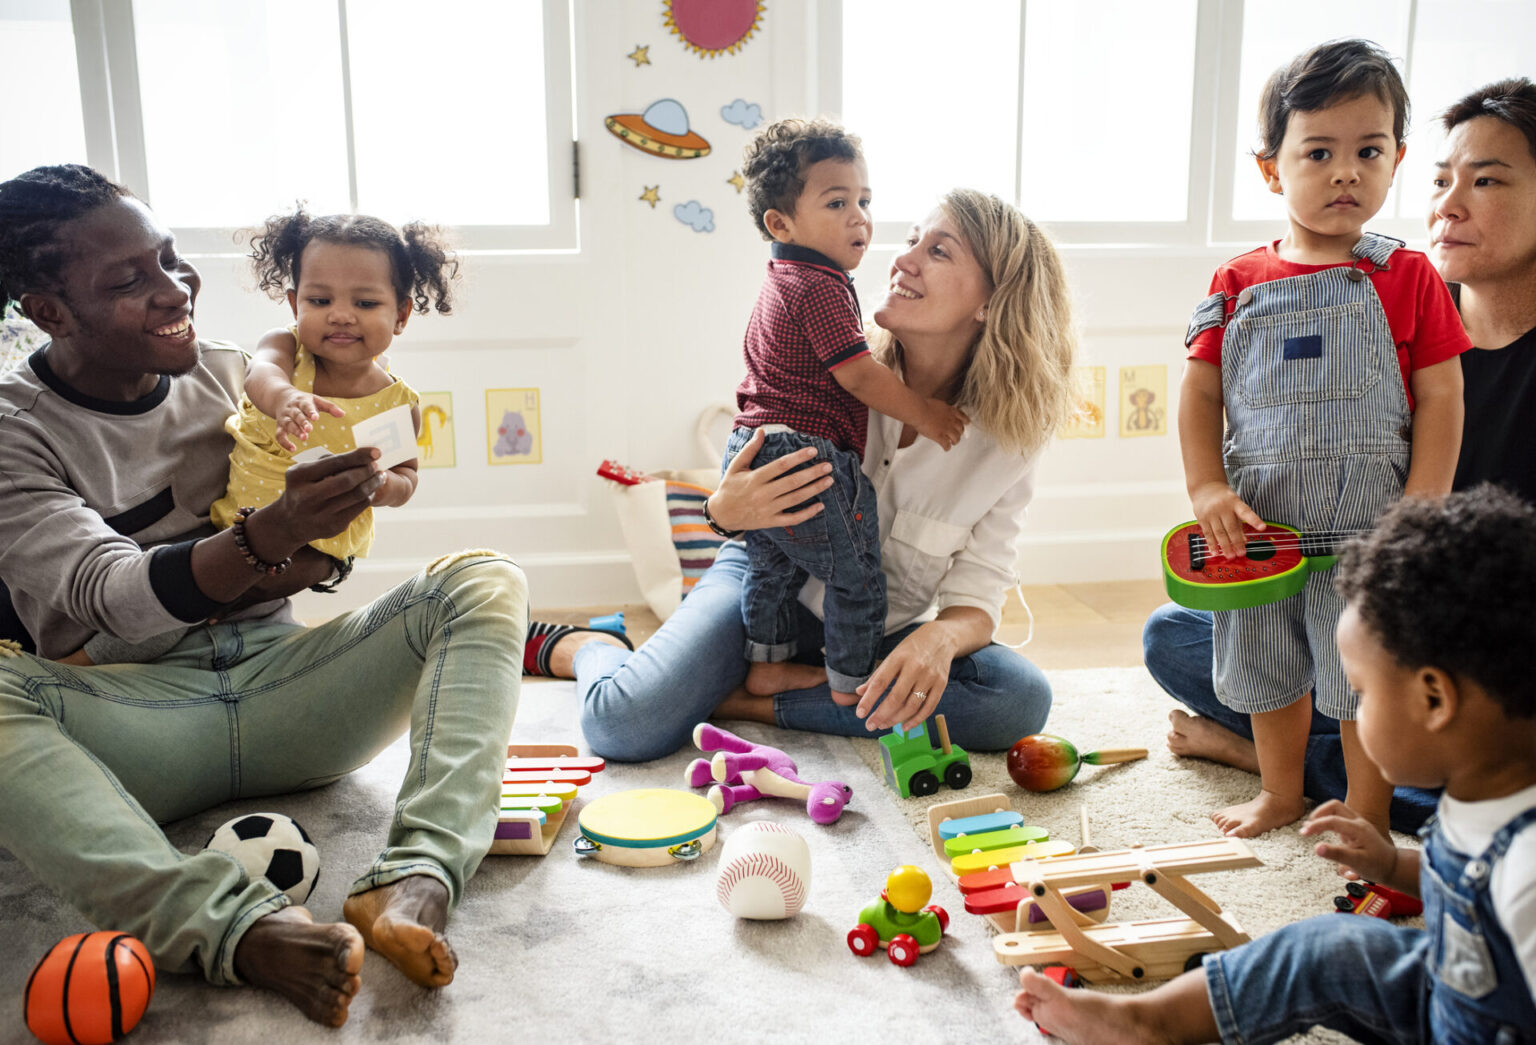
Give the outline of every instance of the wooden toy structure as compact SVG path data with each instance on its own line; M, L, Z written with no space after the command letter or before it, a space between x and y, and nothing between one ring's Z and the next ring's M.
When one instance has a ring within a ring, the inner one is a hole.
M951 789L960 790L969 785L972 775L968 753L950 741L945 718L941 713L931 717L940 743L936 746L930 741L925 724L921 723L906 731L898 722L890 732L879 737L883 762L885 783L903 798L936 794L941 780Z
M1246 842L1224 838L1113 851L1014 857L1015 845L985 851L987 827L1013 815L1005 795L995 794L933 805L929 811L930 835L936 855L950 861L945 843L965 838L949 848L978 843L979 858L990 852L996 865L989 870L955 874L968 911L985 915L1003 932L993 940L996 960L1007 965L1069 965L1086 981L1097 983L1169 978L1195 965L1203 954L1245 943L1251 938L1209 896L1185 879L1190 874L1260 866ZM1112 884L1138 878L1184 913L1185 917L1116 922L1105 921ZM1103 903L1085 912L1079 908L1100 899Z
M494 855L548 855L580 786L590 783L593 774L606 767L603 758L579 756L576 748L568 745L509 745L507 765L503 778L498 825L489 852Z

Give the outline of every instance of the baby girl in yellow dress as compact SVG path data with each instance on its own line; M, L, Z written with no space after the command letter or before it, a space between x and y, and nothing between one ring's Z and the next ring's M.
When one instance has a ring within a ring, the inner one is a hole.
M380 219L359 215L312 217L301 208L296 213L271 217L252 240L252 257L260 288L275 297L285 295L296 321L291 327L269 331L261 339L249 365L239 410L225 424L235 440L226 495L211 507L212 524L224 529L233 524L242 507L260 507L278 498L299 442L342 454L355 448L350 428L360 420L409 403L416 432L420 429L419 396L406 383L391 375L380 358L414 312L450 312L450 286L459 264L444 248L434 228L412 223L399 230ZM311 544L342 563L368 552L373 538L372 511L368 508L340 535ZM417 486L417 462L412 458L385 471L385 482L370 499L373 506L400 506L409 500Z

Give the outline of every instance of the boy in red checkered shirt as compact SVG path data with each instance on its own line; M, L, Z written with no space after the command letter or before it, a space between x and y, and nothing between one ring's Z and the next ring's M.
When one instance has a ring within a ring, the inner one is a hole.
M726 466L760 428L765 434L752 464L754 468L810 446L833 465L832 486L817 497L825 510L795 526L748 531L745 539L751 564L742 594L747 658L755 666L788 660L797 654L796 601L808 575L826 582L824 610L826 668L833 700L849 706L858 702L857 690L873 671L886 616L885 583L881 570L875 493L861 466L870 408L895 418L948 449L962 436L967 417L942 400L922 397L871 356L849 271L861 261L873 232L867 171L858 139L830 122L791 119L769 125L747 149L744 166L752 215L764 237L774 242L768 272L743 339L747 373L737 392L739 411L725 457Z

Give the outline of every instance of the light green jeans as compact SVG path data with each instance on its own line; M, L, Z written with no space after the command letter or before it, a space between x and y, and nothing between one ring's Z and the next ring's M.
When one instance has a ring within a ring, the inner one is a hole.
M174 849L157 825L235 799L280 794L327 784L366 764L409 727L412 755L395 804L385 849L352 886L353 895L417 873L441 879L454 906L493 840L506 746L517 704L528 620L526 579L516 564L494 552L445 558L369 605L314 629L284 624L238 622L199 627L155 663L78 668L23 655L0 659L0 843L96 925L131 933L143 940L159 969L202 972L214 984L236 984L235 946L253 921L288 904L265 878L250 879L231 857L215 850L189 855Z

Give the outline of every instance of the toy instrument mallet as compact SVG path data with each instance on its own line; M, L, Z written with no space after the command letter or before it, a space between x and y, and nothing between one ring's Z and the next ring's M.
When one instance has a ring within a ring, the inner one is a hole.
M1007 756L1007 772L1021 788L1039 793L1059 789L1074 779L1083 764L1104 765L1133 761L1148 757L1147 748L1121 748L1103 749L1080 754L1072 743L1062 738L1047 734L1034 734L1023 738L1014 744Z

